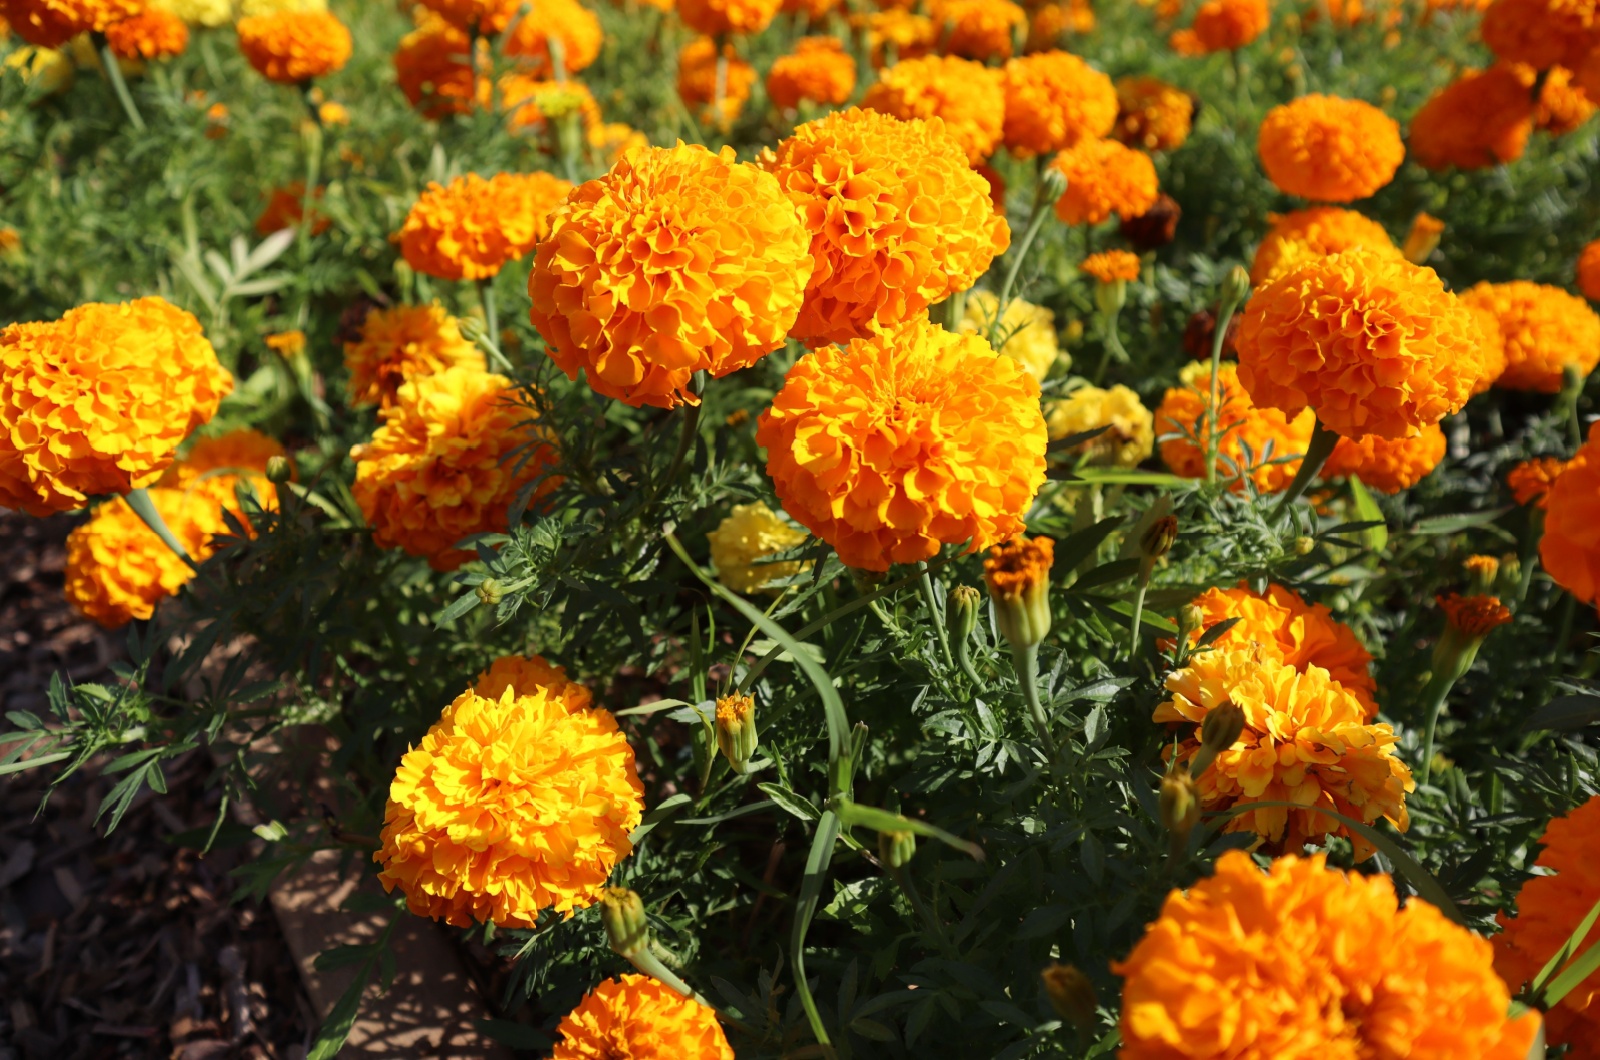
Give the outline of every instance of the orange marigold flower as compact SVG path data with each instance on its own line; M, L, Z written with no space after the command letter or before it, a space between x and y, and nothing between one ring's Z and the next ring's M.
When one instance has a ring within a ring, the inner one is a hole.
M349 60L352 50L352 35L339 19L326 11L286 10L270 14L241 18L236 25L241 50L253 68L273 82L296 84L337 71Z
M939 39L939 27L927 16L896 8L851 17L852 24L865 28L873 67L880 68L888 62L891 52L896 61L922 57L933 50Z
M303 182L295 182L284 186L271 189L267 196L267 202L256 222L255 228L258 235L266 236L288 228L298 228L302 221L305 193ZM313 209L310 230L312 235L321 235L332 226L332 220L319 210ZM313 200L322 199L324 189L319 187L313 192Z
M1194 57L1206 54L1206 50L1194 30L1185 28L1175 31L1169 36L1168 43L1170 48L1178 55L1189 57Z
M1415 264L1423 264L1437 247L1446 228L1445 222L1425 212L1418 212L1413 218L1412 222L1402 245L1402 255Z
M973 285L1011 241L1004 215L996 214L986 181L968 167L966 155L938 119L908 121L854 108L802 125L778 147L768 166L800 212L811 234L810 251L815 264L792 336L810 345L846 341L920 316L929 305ZM924 203L938 203L938 210L922 209Z
M773 62L766 79L767 92L774 104L780 108L794 109L802 100L826 106L838 106L846 102L854 91L856 80L856 62L836 36L805 37L797 42L793 53L780 57Z
M1351 437L1373 434L1388 438L1405 437L1461 408L1487 369L1478 324L1432 270L1361 247L1298 265L1258 290L1246 306L1237 342L1240 378L1256 403L1296 415L1309 406L1327 428Z
M1507 483L1517 504L1524 506L1532 504L1541 509L1546 509L1548 502L1548 494L1562 473L1569 465L1568 461L1552 457L1540 457L1521 462L1508 473Z
M1515 989L1528 984L1563 946L1600 898L1600 866L1593 854L1600 845L1600 796L1593 796L1565 816L1552 819L1546 829L1535 865L1554 873L1534 876L1523 885L1517 900L1517 916L1499 915L1503 933L1494 938L1496 971ZM1568 1060L1600 1060L1600 973L1592 973L1544 1016L1549 1045L1569 1045ZM1570 966L1570 961L1556 968L1557 973Z
M598 122L589 126L586 135L587 144L600 165L608 169L631 150L649 148L650 144L645 134L624 123L612 123Z
M277 487L264 476L271 457L287 455L283 445L274 438L252 429L236 429L220 435L197 439L184 457L170 467L159 482L160 487L185 491L206 501L211 525L220 530L224 525L218 513L225 510L246 526L248 521L239 503L236 487L243 482L254 493L262 508L274 511L278 506Z
M1188 93L1153 77L1135 76L1118 79L1115 86L1119 109L1113 133L1117 139L1131 146L1148 151L1171 151L1182 145L1190 134L1196 99Z
M1259 286L1309 259L1337 253L1356 247L1364 247L1387 256L1401 256L1382 225L1355 211L1336 207L1320 206L1291 212L1283 215L1268 214L1269 228L1258 246L1250 270L1251 283Z
M1114 140L1083 140L1058 154L1049 164L1067 178L1067 189L1055 203L1055 213L1066 224L1099 224L1114 214L1126 218L1142 216L1155 203L1159 190L1155 167L1149 157Z
M1096 17L1088 0L1068 0L1068 2L1049 2L1031 6L1031 13L1025 50L1029 52L1047 51L1059 48L1069 34L1088 34L1095 29Z
M189 40L189 29L180 17L166 10L152 7L133 17L114 23L105 30L107 42L115 55L121 58L155 60L179 56L186 50Z
M555 78L560 73L570 74L588 68L599 55L605 37L598 16L575 0L542 0L529 6L522 0L507 5L508 19L520 10L521 14L504 45L505 53L529 68L528 73L539 78ZM555 71L551 41L558 42L564 70Z
M506 531L508 508L521 490L538 479L558 459L552 442L534 423L534 411L516 402L511 382L504 377L465 367L453 367L401 384L394 404L381 412L381 424L369 442L352 448L357 474L351 490L381 547L397 547L428 560L436 570L454 570L474 555L454 545L471 534ZM557 485L559 479L545 476L529 499L532 505Z
M1324 855L1279 858L1264 873L1244 851L1228 851L1218 858L1214 875L1167 897L1160 914L1126 960L1112 967L1124 980L1121 1028L1124 1060L1260 1060L1297 1057L1407 1057L1411 1060L1523 1060L1540 1027L1537 1013L1511 1018L1509 991L1493 970L1491 944L1447 919L1437 908L1413 896L1401 909L1388 876L1366 876L1326 868Z
M1600 238L1585 245L1578 257L1575 270L1577 286L1584 297L1591 301L1600 302Z
M1524 281L1499 284L1480 282L1461 296L1462 303L1491 311L1503 336L1506 367L1495 384L1501 388L1556 393L1561 389L1565 367L1573 366L1586 377L1600 361L1600 316L1581 299L1557 287Z
M1369 824L1384 819L1403 832L1409 825L1405 796L1414 786L1408 766L1393 754L1398 739L1387 724L1368 723L1368 704L1318 666L1294 667L1253 646L1241 648L1205 650L1191 655L1185 667L1169 675L1164 685L1172 697L1156 707L1154 722L1194 726L1177 749L1177 764L1186 766L1200 749L1199 725L1210 711L1229 701L1245 712L1245 728L1233 746L1217 755L1212 766L1195 779L1203 810L1214 813L1260 802L1293 803L1305 809L1265 806L1230 817L1224 831L1255 833L1268 850L1294 853L1333 834L1348 837L1361 861L1375 849L1336 818L1315 811L1325 808Z
M803 15L810 23L818 23L824 20L827 15L839 6L841 0L782 0L779 11L792 14Z
M929 10L932 21L946 33L944 47L949 54L977 60L1008 59L1012 54L1016 30L1027 25L1027 16L1023 8L1007 0L932 0Z
M1010 60L1003 69L1001 82L1004 92L1004 142L1016 158L1027 158L1060 151L1086 139L1098 139L1109 135L1117 119L1118 95L1110 79L1076 56L1062 51L1048 51Z
M784 385L758 421L757 441L768 453L767 469L786 512L834 548L847 565L872 571L932 558L943 544L966 544L970 553L1023 531L1023 516L1044 479L1046 438L1037 382L1014 360L996 356L981 336L950 333L920 318L852 342L846 348L826 347L806 355L789 372Z
M1267 0L1206 0L1197 11L1193 25L1194 36L1204 53L1238 49L1252 42L1266 30L1270 22L1270 9Z
M756 80L756 72L751 65L738 57L731 42L724 44L720 52L725 59L720 114L716 105L718 51L712 37L702 37L683 47L679 52L676 88L681 100L690 107L703 106L702 120L731 124L738 116L749 97Z
M1469 638L1481 639L1494 629L1512 621L1511 613L1496 596L1480 594L1464 596L1454 593L1436 596L1436 601L1445 613L1447 622Z
M1544 533L1540 541L1540 561L1555 582L1586 603L1594 601L1600 584L1600 421L1591 425L1587 440L1573 459L1560 469L1543 502L1546 512Z
M1405 155L1398 124L1376 107L1365 102L1313 93L1272 109L1261 124L1257 147L1268 178L1285 193L1324 202L1345 202L1370 196L1391 181Z
M134 619L149 619L159 601L178 592L195 573L155 534L120 496L98 506L89 520L73 529L66 541L65 596L74 609L103 627L114 630ZM146 491L158 513L191 557L201 562L211 553L210 535L223 527L210 498L173 489L155 488Z
M541 656L508 655L497 658L475 681L472 689L477 695L497 702L509 688L514 696L532 695L541 690L553 700L560 703L569 714L589 710L593 704L591 691L583 684L570 680L563 667L549 662Z
M1308 449L1315 417L1304 409L1291 420L1277 409L1258 407L1239 380L1237 364L1230 362L1221 363L1218 382L1220 407L1216 423L1224 429L1219 439L1217 473L1222 476L1247 475L1261 492L1272 493L1286 489L1300 467L1299 455ZM1188 478L1205 477L1205 432L1211 422L1207 412L1210 401L1211 373L1209 360L1193 362L1181 371L1181 386L1167 390L1155 417L1162 459L1173 473ZM1232 488L1244 490L1242 479Z
M715 1011L674 991L649 976L630 974L604 981L561 1021L556 1030L562 1037L555 1047L551 1060L608 1060L615 1057L625 1057L695 1060L734 1060L734 1053L718 1023Z
M92 496L125 493L154 483L173 460L177 447L195 428L211 419L234 384L194 316L156 296L121 304L88 303L68 311L57 321L14 324L0 330L0 505L40 516L83 507Z
M1480 348L1486 369L1473 388L1473 396L1486 392L1494 386L1503 375L1507 367L1506 341L1498 317L1490 306L1483 301L1462 296L1459 301L1468 309L1478 327L1482 342Z
M1104 284L1120 281L1130 282L1138 279L1140 268L1139 258L1131 252L1115 249L1090 255L1079 266L1080 271L1092 277L1098 282Z
M77 35L87 32L103 32L116 22L137 16L145 10L146 0L7 0L0 4L0 13L18 35L29 44L43 48L57 49Z
M503 107L510 112L508 127L514 131L543 129L549 121L557 121L576 112L579 122L587 132L600 122L600 109L587 86L573 79L563 81L540 80L522 72L513 72L502 77L499 82L500 99Z
M548 342L551 359L572 379L584 369L591 389L637 407L648 404L667 408L699 400L688 388L693 373L703 370L718 378L751 365L782 343L798 312L812 268L809 232L773 176L751 164L739 163L730 147L717 154L697 145L639 150L621 159L605 177L582 184L553 215L551 236L539 246L529 283L532 322Z
M265 345L276 352L288 362L304 356L307 348L307 340L304 332L298 329L292 329L285 332L267 334L263 340Z
M1468 169L1485 168L1520 159L1533 126L1535 105L1527 88L1512 69L1502 64L1483 71L1469 70L1429 98L1413 117L1410 132L1412 158L1426 168L1436 170L1454 166Z
M1600 45L1600 4L1595 0L1497 0L1485 12L1481 26L1482 41L1503 61L1527 64L1538 71L1560 65L1575 68L1581 63L1589 50Z
M1009 600L1017 600L1048 583L1054 556L1054 540L1044 536L1029 538L1020 535L991 547L988 556L983 560L984 578L993 596Z
M678 0L677 12L685 25L697 33L712 37L718 37L730 34L758 34L770 24L781 6L781 0Z
M1000 143L1007 105L1000 72L974 61L951 56L930 56L907 60L882 70L878 82L868 89L861 103L862 108L905 120L941 118L945 132L959 143L969 163L976 165L990 156Z
M573 188L571 184L546 172L522 174L501 173L487 179L471 172L443 186L431 182L412 207L399 233L401 253L409 265L418 271L447 280L477 280L495 277L509 262L520 259L550 232L550 214Z
M1553 67L1548 70L1542 87L1534 117L1535 126L1555 136L1567 135L1585 123L1597 111L1596 103L1591 101L1584 91L1573 83L1573 72L1563 67ZM1527 67L1518 67L1519 76L1531 89L1536 82L1536 72ZM1596 45L1600 48L1600 36Z
M633 851L628 833L641 822L643 793L632 751L610 713L597 708L575 710L550 687L507 688L495 699L469 689L454 700L415 748L403 756L390 788L380 849L372 857L384 867L378 877L388 891L400 887L412 912L460 926L486 921L504 927L534 928L540 911L548 909L563 917L593 904L615 864Z
M436 303L425 306L400 306L373 309L363 318L356 341L344 343L344 361L349 373L348 390L353 405L393 406L402 383L456 366L486 371L485 358L476 345L461 336L457 320Z
M1414 486L1441 462L1446 452L1446 438L1437 424L1428 424L1413 436L1391 439L1370 435L1358 438L1341 437L1320 474L1325 478L1358 476L1364 484L1386 494L1394 494Z
M1592 102L1600 102L1600 45L1596 45L1574 71L1573 84L1582 91Z
M466 32L438 19L402 38L394 57L398 85L409 102L429 119L439 119L450 113L468 113L476 107L486 107L491 99L492 85L488 78L477 74L469 59L473 46ZM481 57L487 58L489 42L481 38L476 46Z

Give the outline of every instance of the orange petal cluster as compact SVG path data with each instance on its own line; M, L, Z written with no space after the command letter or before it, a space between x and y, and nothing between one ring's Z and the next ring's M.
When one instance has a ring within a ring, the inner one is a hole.
M1283 214L1268 214L1269 228L1258 246L1251 265L1250 276L1252 284L1259 286L1309 258L1326 256L1356 247L1363 247L1391 256L1402 256L1382 225L1355 211L1336 207L1318 206Z
M1171 151L1182 145L1190 135L1195 108L1195 98L1188 93L1154 77L1132 76L1119 79L1114 85L1119 108L1112 135L1123 143L1147 151Z
M513 58L532 77L547 79L584 70L596 60L605 38L598 17L590 10L575 0L539 0L531 5L522 0L506 3L507 20L521 12L504 45L505 54ZM563 68L560 72L555 70L553 41L558 44Z
M556 1027L561 1039L555 1046L551 1060L612 1060L621 1056L648 1060L734 1060L735 1055L718 1023L715 1011L690 998L682 996L651 977L631 973L600 983Z
M1478 327L1481 340L1480 352L1483 356L1485 371L1473 388L1473 396L1486 392L1499 382L1508 367L1506 340L1497 315L1486 299L1460 297L1461 304L1469 311Z
M1215 423L1223 430L1218 443L1217 474L1225 478L1242 474L1248 476L1260 492L1271 493L1286 489L1299 469L1300 459L1286 461L1282 458L1306 453L1314 426L1314 415L1304 409L1291 420L1279 410L1257 406L1239 380L1238 367L1234 362L1222 362L1218 375L1219 412ZM1180 374L1181 386L1167 389L1156 415L1156 432L1163 461L1173 473L1188 478L1205 477L1205 431L1209 425L1211 374L1209 360L1187 365ZM1244 490L1243 480L1233 486L1234 490Z
M1555 582L1586 603L1595 601L1600 585L1600 421L1591 425L1586 442L1559 473L1544 499L1545 517L1544 533L1540 541L1540 562Z
M984 578L992 596L1004 600L1018 600L1048 582L1054 559L1054 540L1043 536L1028 538L1019 536L992 546L983 562Z
M939 42L939 27L927 16L898 8L851 16L851 23L865 31L872 65L879 69L888 62L891 48L896 61L918 58L930 53Z
M839 38L830 36L803 38L797 42L794 51L775 60L769 70L766 80L767 93L777 107L793 110L802 100L828 107L836 107L846 102L853 93L856 82L856 63Z
M1105 284L1119 281L1130 282L1138 279L1140 271L1140 264L1138 256L1125 250L1115 249L1093 254L1083 260L1078 267L1081 272L1092 277L1099 283Z
M781 7L781 0L678 0L677 9L679 17L687 27L697 33L712 37L721 37L731 34L758 34L769 25Z
M135 619L149 619L159 601L178 592L195 573L155 534L120 496L97 507L89 519L72 530L66 541L65 596L74 609L103 627L114 630ZM211 554L210 537L223 526L211 499L176 489L154 488L146 492L165 523L197 563Z
M8 0L0 5L0 14L18 36L31 45L46 48L58 48L80 33L103 32L116 22L137 16L146 9L146 0Z
M1156 201L1159 190L1155 166L1148 156L1115 140L1100 139L1082 141L1056 155L1049 165L1067 177L1067 188L1054 205L1057 218L1069 225L1102 223L1114 213L1123 219L1143 216Z
M1362 101L1312 93L1271 109L1261 124L1257 147L1266 174L1276 186L1287 193L1320 202L1346 202L1370 196L1392 180L1405 155L1398 124L1377 107Z
M1552 457L1540 457L1517 464L1508 474L1507 483L1517 504L1524 506L1533 504L1541 510L1547 508L1549 492L1557 480L1569 465L1568 461Z
M399 233L400 250L407 263L417 271L446 280L476 280L494 278L509 262L520 259L551 232L550 214L572 189L571 183L547 173L537 172L525 174L499 173L488 179L471 172L443 186L431 182L411 208Z
M1321 472L1324 478L1358 476L1364 484L1386 494L1394 494L1414 486L1441 462L1446 452L1446 438L1437 424L1428 424L1415 435L1394 439L1371 435L1358 438L1342 437Z
M1438 170L1452 166L1468 169L1487 168L1521 158L1534 123L1535 105L1527 88L1513 70L1501 63L1487 70L1468 70L1428 99L1413 117L1409 134L1412 158L1427 169Z
M970 163L976 165L991 155L1000 143L1007 108L1000 73L977 62L953 56L929 56L900 62L881 71L879 81L868 90L862 101L862 108L906 120L940 118L945 132L959 143Z
M509 687L515 695L532 694L533 689L542 689L553 700L561 704L569 714L589 710L592 705L592 694L587 686L569 679L564 667L551 663L540 655L507 655L495 659L487 670L479 674L472 687L473 692L487 699L498 701Z
M1496 0L1484 14L1481 29L1482 41L1503 61L1527 64L1538 71L1556 66L1578 67L1592 49L1600 48L1600 3L1595 0Z
M250 524L239 503L236 487L244 482L264 509L272 510L278 507L277 487L264 476L271 457L287 455L284 447L278 440L253 429L236 429L226 433L197 439L183 458L171 466L159 482L160 487L184 491L208 501L214 527L220 531L225 525L218 513L228 511L246 527Z
M400 386L405 382L453 367L487 370L483 352L461 335L457 320L436 303L425 306L401 305L370 310L362 321L355 341L344 343L344 362L349 373L347 388L352 404L387 408L395 403Z
M757 76L753 67L738 56L732 43L723 43L721 54L726 61L722 73L723 84L720 111L717 107L718 50L712 37L701 37L687 44L679 51L676 88L680 99L689 107L703 107L702 120L728 125L736 119L750 95Z
M254 227L258 235L265 236L287 228L298 228L303 218L305 191L303 182L296 182L271 189L267 194L267 202ZM332 220L314 206L310 226L311 235L319 235L331 228ZM313 203L323 197L323 188L319 187L313 191Z
M1192 28L1196 41L1205 53L1238 49L1252 42L1264 32L1270 23L1270 8L1267 0L1206 0L1196 13Z
M1448 624L1470 638L1480 640L1494 629L1512 621L1512 614L1495 595L1479 594L1463 596L1455 592L1436 596L1436 602L1445 614Z
M1585 244L1578 258L1575 269L1575 277L1578 288L1584 297L1593 302L1600 302L1600 238Z
M1556 393L1561 389L1564 369L1572 365L1585 377L1600 363L1600 316L1581 299L1557 287L1524 281L1515 281L1498 284L1481 282L1460 296L1464 305L1480 307L1493 315L1503 339L1506 367L1495 383L1501 388Z
M451 113L469 113L476 107L486 107L491 100L492 86L489 78L476 74L468 58L474 50L467 33L441 20L435 20L415 30L402 39L394 55L397 82L408 101L429 119L439 119ZM489 42L480 38L476 46L481 58L487 59Z
M558 121L565 116L575 114L586 135L600 123L600 109L587 86L576 80L541 80L523 72L513 72L502 77L498 83L501 104L511 114L507 125L514 131L545 129L549 121Z
M161 8L149 8L137 15L114 23L105 29L106 39L114 54L120 58L154 60L170 58L180 55L186 50L189 40L188 26L176 15Z
M353 44L350 32L338 18L325 11L286 10L268 14L241 18L236 25L241 50L252 67L271 81L287 84L298 84L339 70L349 61Z
M946 53L976 60L1007 59L1012 55L1016 32L1029 23L1023 8L1007 0L932 0L928 11L936 26L943 28Z
M1118 115L1118 94L1110 79L1076 56L1063 51L1046 51L1010 60L1003 67L1001 81L1004 93L1004 143L1017 159L1058 152L1085 139L1101 139L1110 134Z

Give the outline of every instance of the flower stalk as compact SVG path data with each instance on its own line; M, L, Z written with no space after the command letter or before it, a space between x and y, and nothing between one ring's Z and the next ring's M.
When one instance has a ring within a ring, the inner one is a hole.
M1207 485L1215 484L1216 479L1216 464L1223 428L1220 422L1220 367L1225 339L1234 314L1250 293L1249 274L1240 266L1235 265L1223 284L1212 341L1211 356L1210 398L1205 423L1205 471Z
M1341 436L1324 425L1319 417L1315 423L1313 433L1300 467L1291 483L1282 495L1273 513L1275 519L1282 517L1305 492L1317 477L1331 455Z
M144 131L147 127L133 99L116 58L104 34L99 32L95 32L90 35L106 76L124 111L130 125L136 130Z

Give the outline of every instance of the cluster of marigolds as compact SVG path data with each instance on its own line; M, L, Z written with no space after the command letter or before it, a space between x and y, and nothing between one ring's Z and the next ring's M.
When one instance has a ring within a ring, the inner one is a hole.
M428 118L498 108L510 126L573 144L609 171L580 185L547 173L468 175L422 192L395 238L408 265L435 278L481 285L531 254L531 319L556 366L606 399L667 409L698 405L701 388L796 340L806 348L755 427L777 504L738 506L709 541L719 576L733 591L759 594L803 565L760 561L816 537L864 572L990 548L986 574L1004 633L1025 652L1048 633L1051 542L1019 536L1046 477L1048 442L1096 432L1067 455L1083 466L1134 468L1154 453L1176 474L1295 500L1317 481L1350 478L1388 494L1411 488L1446 457L1441 421L1492 387L1554 394L1584 379L1600 360L1600 315L1557 287L1513 281L1453 293L1427 265L1443 226L1424 213L1398 247L1382 226L1346 206L1385 187L1407 156L1429 168L1490 166L1517 159L1533 129L1570 133L1600 102L1600 8L1591 0L1434 0L1429 9L1478 8L1495 65L1464 73L1412 116L1409 133L1371 102L1309 94L1269 111L1257 134L1263 172L1305 207L1273 218L1248 269L1229 281L1210 347L1151 412L1128 387L1081 385L1042 405L1040 382L1067 367L1051 312L1011 296L1011 281L974 289L1013 240L994 152L1041 161L1022 255L1051 207L1060 224L1094 226L1115 217L1128 245L1084 260L1114 349L1116 315L1142 263L1178 220L1151 155L1182 147L1195 110L1186 92L1146 77L1113 81L1058 45L1094 23L1085 3L934 0L921 12L894 2L848 16L879 75L858 99L856 58L838 37L808 36L766 73L771 103L802 123L754 162L692 144L654 148L628 126L607 122L577 74L601 52L600 22L575 0L426 0L393 60L401 92ZM1179 832L1210 812L1280 856L1267 873L1236 851L1194 888L1176 892L1123 963L1123 1057L1394 1056L1523 1060L1541 1024L1539 1013L1512 1014L1509 995L1533 979L1600 895L1600 800L1548 825L1537 876L1491 943L1414 898L1400 909L1388 877L1339 873L1302 850L1339 834L1365 859L1373 845L1344 820L1405 828L1413 776L1379 710L1369 652L1329 610L1277 585L1209 589L1184 610L1166 694L1151 721L1170 730L1162 815ZM67 592L75 607L107 627L149 617L211 553L256 532L294 482L284 447L253 430L198 436L234 385L194 316L155 296L0 330L0 504L38 515L95 507L69 538ZM605 886L645 808L632 750L612 716L560 668L538 657L503 657L466 688L397 767L377 861L420 916L521 928L601 902L625 936L631 899ZM504 529L513 502L532 511L560 483L561 445L511 378L489 370L496 336L432 304L373 309L345 347L349 403L377 408L379 428L354 451L353 494L377 541L450 571L472 558L462 539ZM81 34L126 60L157 60L183 51L190 31L235 17L227 0L0 0L0 13L28 44L6 61L42 77ZM646 974L601 983L562 1024L557 1056L733 1056L713 1009ZM822 25L835 0L680 0L675 17L700 36L679 54L678 91L707 123L729 126L757 79L738 46L784 11ZM1540 563L1581 602L1600 593L1600 424L1577 452L1520 465L1507 486L1543 514ZM245 0L236 22L239 49L266 79L307 89L349 60L352 36L320 3ZM1492 557L1473 557L1470 594L1439 599L1447 622L1434 657L1439 700L1508 611L1495 592L1509 577ZM1171 45L1187 55L1246 48L1272 21L1266 0L1207 0ZM1600 1057L1600 980L1593 976L1543 1017L1545 1034L1575 1057ZM1081 973L1053 967L1045 981L1067 1019L1082 1017ZM302 186L276 196L261 231L306 224ZM1318 4L1319 17L1400 19L1399 5ZM1579 290L1600 300L1600 242L1575 263ZM288 362L304 355L305 336L290 331L266 340ZM718 711L724 735L754 724L731 699Z

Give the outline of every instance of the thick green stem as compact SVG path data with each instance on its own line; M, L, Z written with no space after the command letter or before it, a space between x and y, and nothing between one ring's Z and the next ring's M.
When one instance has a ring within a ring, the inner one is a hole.
M1050 731L1049 719L1039 694L1038 659L1037 645L1026 648L1013 648L1013 661L1017 679L1023 691L1038 737L1048 756L1054 759L1056 746Z
M1030 218L1021 238L1014 247L998 295L994 320L990 325L988 339L991 345L995 344L1001 319L1004 315L1014 286L1031 245L1050 213L1048 200L1051 184L1041 173L1037 180Z
M1559 407L1568 429L1569 437L1574 453L1581 447L1583 443L1582 425L1578 409L1579 400L1582 394L1584 383L1583 377L1575 366L1569 365L1564 370L1564 381L1559 400Z
M641 973L656 979L683 997L690 998L710 1008L716 1007L677 977L647 946L643 946L625 956Z
M1422 693L1422 705L1426 718L1423 750L1419 773L1420 783L1425 784L1429 781L1433 761L1437 721L1455 680L1447 675L1435 672L1430 678Z
M97 32L90 35L97 50L106 76L116 94L130 124L136 129L142 131L147 127L132 97L129 89L123 77L116 58L103 34Z
M1281 498L1274 512L1274 518L1282 517L1316 478L1332 453L1341 435L1324 426L1319 418L1315 424L1313 434L1297 474Z
M1109 363L1114 359L1123 364L1131 363L1131 359L1121 341L1118 328L1120 313L1120 309L1102 318L1102 330L1105 350L1095 372L1094 384L1098 385L1102 382Z
M951 650L944 620L927 562L918 562L918 566L920 584L930 615L930 621L934 628L947 666L952 670L957 666Z
M970 645L970 637L963 637L958 640L954 649L957 665L971 684L974 691L984 688L984 683L976 671L971 658Z
M168 548L185 563L193 569L198 569L196 562L187 552L183 545L165 522L147 492L142 487L129 492L125 497L129 506L151 531L155 533Z

